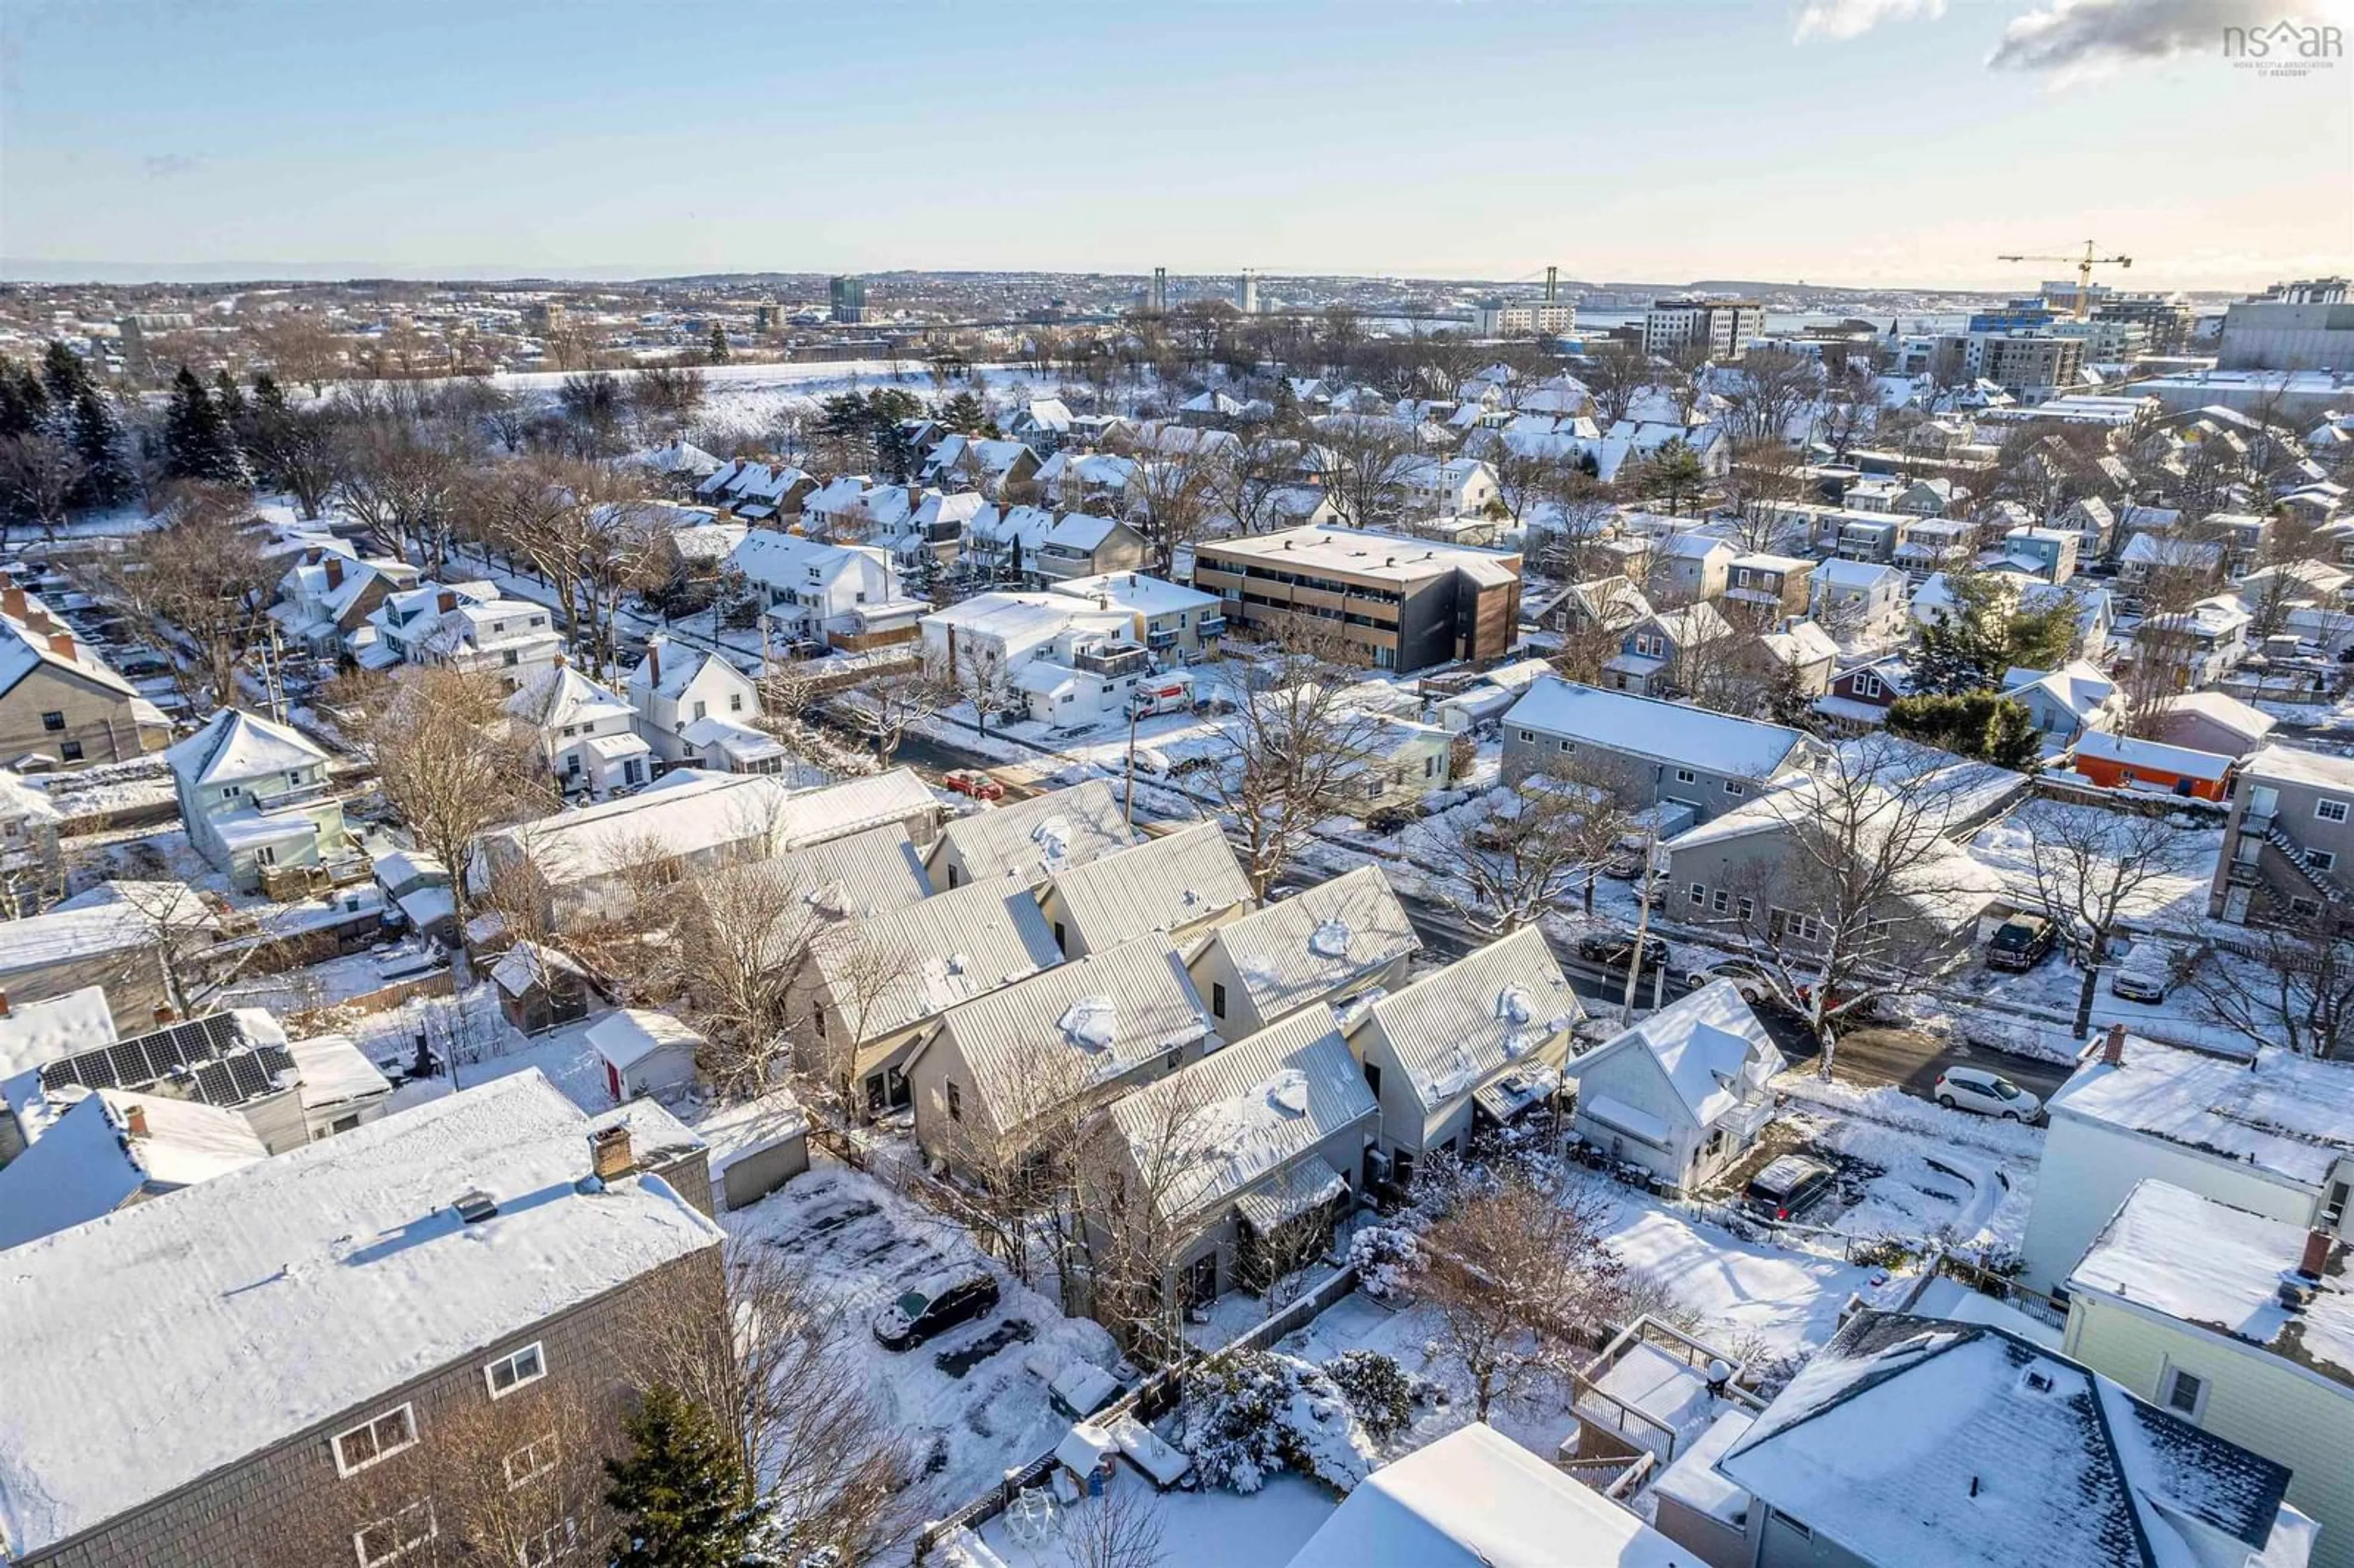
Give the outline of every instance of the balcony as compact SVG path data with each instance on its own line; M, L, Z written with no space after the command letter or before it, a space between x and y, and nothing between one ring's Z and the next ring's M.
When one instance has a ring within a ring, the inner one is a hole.
M1108 677L1120 678L1146 673L1150 668L1150 657L1144 646L1126 641L1099 644L1073 652L1072 662L1074 668Z
M1179 632L1173 629L1149 631L1146 641L1146 646L1150 651L1158 652L1175 646L1179 640Z
M2226 865L2226 880L2234 885L2251 886L2259 885L2263 879L2259 865L2256 862L2234 859Z
M323 780L287 786L268 792L258 789L249 792L253 810L266 813L317 802L327 799L331 792L328 783Z
M1207 640L1223 636L1227 631L1227 620L1224 614L1204 616L1197 623L1197 634L1203 639Z

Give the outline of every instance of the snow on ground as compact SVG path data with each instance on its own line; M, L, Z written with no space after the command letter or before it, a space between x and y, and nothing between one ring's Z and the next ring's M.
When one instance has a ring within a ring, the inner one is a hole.
M2211 815L2181 814L2172 820L2179 847L2180 861L2150 876L2125 904L2121 912L2126 923L2193 933L2205 927L2207 898L2222 843L2222 829ZM2037 800L1981 829L1969 842L1971 857L2001 875L2015 898L2031 906L2036 902L2033 858L2037 821L2060 808L2057 802Z
M2043 1139L2041 1130L1944 1109L1886 1086L1868 1089L1805 1073L1788 1073L1775 1083L1792 1101L1779 1123L1797 1132L1807 1145L1836 1154L1850 1164L1851 1197L1808 1213L1807 1223L1854 1236L1887 1235L1943 1241L1959 1248L2016 1250L2023 1236Z
M798 1277L838 1313L843 1335L838 1352L860 1368L884 1422L907 1440L929 1489L925 1502L938 1511L957 1506L998 1481L1004 1470L1049 1451L1070 1426L1048 1404L1047 1381L1075 1358L1109 1367L1118 1358L1108 1332L1091 1321L1071 1319L980 1255L961 1228L898 1194L870 1175L822 1162L760 1202L722 1216L737 1241L781 1253ZM991 1313L905 1352L888 1352L872 1337L872 1315L906 1290L953 1269L996 1274L1002 1300Z
M1278 1475L1251 1497L1216 1491L1152 1495L1149 1482L1125 1467L1115 1484L1129 1489L1130 1499L1150 1499L1139 1505L1141 1516L1158 1527L1164 1563L1178 1568L1282 1568L1338 1506L1337 1500L1317 1485L1290 1475ZM981 1532L981 1541L1011 1568L1090 1568L1100 1560L1087 1555L1080 1545L1088 1511L1104 1507L1100 1501L1082 1500L1064 1521L1058 1533L1038 1546L1016 1544L1005 1517L991 1521Z

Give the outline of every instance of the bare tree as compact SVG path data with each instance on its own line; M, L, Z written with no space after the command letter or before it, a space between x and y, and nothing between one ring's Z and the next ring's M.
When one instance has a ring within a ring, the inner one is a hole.
M858 1357L845 1353L844 1335L859 1331L843 1312L813 1293L782 1255L748 1245L730 1245L718 1267L675 1268L633 1294L610 1346L613 1362L635 1388L670 1387L719 1420L734 1443L741 1467L769 1498L801 1561L868 1563L913 1524L912 1466L903 1439L892 1430L865 1392Z
M1327 418L1318 426L1317 441L1333 455L1327 492L1342 522L1354 526L1367 526L1394 519L1404 494L1404 476L1421 453L1416 431L1397 420L1378 416L1338 415Z
M1737 548L1748 552L1766 552L1778 545L1789 529L1787 504L1803 498L1806 482L1805 453L1780 441L1756 441L1735 449L1728 471L1720 482L1721 511L1733 521L1732 538Z
M890 758L909 728L957 700L955 692L927 672L919 670L895 673L867 680L834 699L829 710L852 729L873 743L877 759Z
M1468 888L1469 897L1447 896L1447 901L1482 938L1504 936L1566 908L1581 895L1590 914L1596 874L1634 824L1616 783L1591 780L1575 766L1549 770L1543 780L1524 780L1495 812L1469 821L1459 816L1445 830L1417 824L1411 839Z
M1155 1495L1132 1485L1108 1488L1102 1496L1069 1512L1062 1543L1073 1568L1159 1568L1167 1559L1163 1545L1162 1507Z
M226 941L220 912L191 886L179 882L122 880L105 885L112 901L126 908L145 927L167 1004L181 1018L201 1016L221 1000L239 975L249 969L263 946L259 940Z
M1510 1166L1490 1183L1475 1189L1429 1226L1420 1241L1427 1268L1416 1288L1441 1319L1441 1349L1471 1383L1475 1420L1486 1421L1498 1403L1509 1403L1562 1377L1590 1351L1590 1336L1618 1312L1628 1285L1626 1270L1606 1243L1611 1204L1597 1188L1567 1187L1535 1171Z
M1747 350L1726 382L1724 422L1736 444L1788 446L1792 428L1800 425L1821 395L1825 378L1821 364L1810 357L1785 348L1765 347Z
M37 528L46 539L53 539L68 518L70 502L88 471L88 465L72 445L44 430L0 438L0 546L5 546L8 525L17 522Z
M1198 440L1178 451L1140 455L1131 481L1121 494L1122 518L1144 536L1150 556L1150 570L1165 577L1172 571L1177 550L1190 546L1199 537L1220 490L1224 466L1222 460Z
M1654 381L1653 368L1638 352L1614 344L1602 346L1581 373L1592 400L1596 420L1605 431L1628 418L1636 401Z
M239 696L239 678L248 654L268 639L271 624L268 612L282 573L281 567L263 556L259 540L248 525L249 508L243 495L210 486L190 485L176 490L164 510L164 525L132 536L121 551L99 558L90 569L97 592L119 606L154 645L181 647L195 657L201 681L197 693L213 709L235 705Z
M2071 957L2083 969L2073 1023L2073 1035L2080 1040L2089 1033L2101 969L2127 910L2156 883L2186 868L2189 858L2185 832L2162 814L2114 810L2089 805L2037 800L2021 816L2031 841L2030 861L2036 907L2061 931Z
M1381 734L1378 716L1352 699L1352 664L1361 662L1352 645L1318 629L1288 629L1272 656L1250 667L1235 713L1224 722L1230 750L1214 777L1222 803L1245 838L1244 861L1255 895L1263 899L1308 832L1364 788L1362 774Z
M378 416L358 424L345 438L334 488L335 498L345 511L438 573L443 567L459 511L460 463L450 452L425 440L409 422Z
M2344 938L2338 920L2327 912L2323 916L2251 929L2261 948L2253 967L2232 962L2218 952L2193 972L2191 982L2211 1015L2256 1045L2282 1048L2301 1055L2334 1060L2354 1055L2354 944Z

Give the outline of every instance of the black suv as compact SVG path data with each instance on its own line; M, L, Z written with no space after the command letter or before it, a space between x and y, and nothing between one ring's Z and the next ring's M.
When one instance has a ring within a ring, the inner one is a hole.
M2023 971L2033 968L2051 951L2057 938L2057 927L2043 916L2022 913L2010 917L1994 934L1986 947L1985 962L1991 969Z
M1607 968L1623 969L1634 950L1635 939L1631 933L1613 931L1588 933L1580 937L1577 943L1577 953L1582 959ZM1649 969L1664 966L1669 961L1670 947L1662 938L1647 935L1642 939L1641 969Z
M1824 1161L1792 1153L1774 1160L1751 1181L1744 1192L1744 1205L1760 1217L1777 1222L1794 1221L1830 1192L1837 1171Z
M907 1291L874 1316L873 1331L878 1342L888 1351L903 1351L962 1323L985 1316L999 1304L999 1288L994 1277L981 1270L970 1274L951 1276Z

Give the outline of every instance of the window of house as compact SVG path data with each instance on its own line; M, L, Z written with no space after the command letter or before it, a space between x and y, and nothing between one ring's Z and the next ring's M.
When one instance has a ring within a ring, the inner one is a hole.
M52 732L63 730L66 726L65 715L62 711L45 711L40 717L44 730Z
M347 1477L415 1444L417 1440L412 1407L406 1404L382 1414L368 1422L336 1435L332 1444L339 1474Z
M1754 918L1755 911L1755 900L1747 896L1743 896L1737 901L1737 918L1745 923Z
M430 1499L420 1499L386 1519L378 1520L355 1533L354 1541L361 1568L372 1568L395 1561L433 1541L438 1533Z
M1532 744L1535 738L1532 731L1523 729L1519 732L1520 740L1524 744Z
M84 756L84 748L81 741L69 739L60 743L59 754L62 760L69 762L82 760Z
M961 1093L960 1085L953 1080L948 1080L945 1085L945 1094L947 1113L952 1121L961 1121Z
M2292 896L2289 901L2292 913L2301 916L2314 916L2321 914L2321 904L2317 899L2303 896Z
M739 713L742 709L743 699L741 693L732 693L729 697L729 712L734 713Z
M519 664L519 652L513 650L504 652L503 658L504 666L515 666Z
M1730 895L1727 891L1721 888L1712 892L1710 901L1710 907L1712 913L1722 915L1729 912L1731 905Z
M1809 1526L1777 1509L1771 1509L1768 1513L1772 1522L1802 1539L1811 1541L1812 1531Z
M2322 872L2328 872L2334 869L2336 855L2334 852L2317 850L2307 850L2305 857L2306 864L2312 869Z
M2349 820L2349 804L2345 800L2323 799L2316 802L2315 816L2321 821L2341 824Z
M1739 796L1745 792L1745 786L1740 780L1727 779L1723 784L1723 790L1727 795Z
M707 713L707 703L698 700L693 705L693 719L699 720L706 716Z
M526 1537L518 1547L518 1568L547 1568L570 1557L577 1541L577 1531L574 1521L567 1518L550 1529Z
M1675 776L1678 782L1689 784L1696 781L1696 773L1691 768L1677 768Z
M1693 882L1689 888L1689 902L1695 906L1701 906L1706 901L1707 891L1703 884Z
M505 1456L503 1464L508 1489L514 1490L554 1471L557 1458L557 1436L552 1430Z
M1436 777L1437 759L1437 756L1433 755L1425 757L1424 763L1424 777L1427 779Z
M2346 1213L2354 1192L2345 1181L2333 1183L2323 1209L2321 1223L2324 1227L2335 1230L2340 1224Z
M1065 924L1060 921L1053 922L1053 933L1057 946L1067 952L1069 946Z
M264 866L275 865L275 851L274 846L265 844L256 848L254 857L257 864Z
M1214 1016L1223 1020L1226 1015L1226 990L1222 982L1214 982L1212 988L1212 1009Z
M535 1343L490 1363L483 1369L491 1395L495 1399L542 1378L546 1373L541 1344Z
M2195 1422L2201 1417L2209 1384L2203 1378L2169 1364L2162 1371L2159 1383L2160 1403L2164 1407L2186 1419Z

